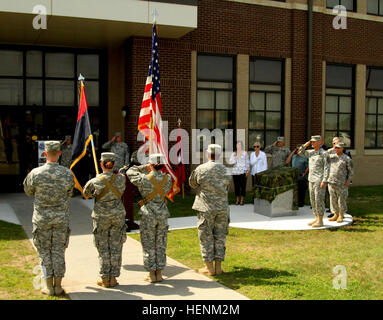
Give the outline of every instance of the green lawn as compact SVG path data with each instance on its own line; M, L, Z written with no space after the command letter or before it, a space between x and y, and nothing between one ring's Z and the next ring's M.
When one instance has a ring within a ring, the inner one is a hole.
M42 294L33 287L33 281L36 276L33 272L34 268L39 265L39 260L37 254L21 226L1 221L0 222L0 300L59 300L68 299L68 296L60 297L50 297Z
M382 269L383 251L383 186L351 187L349 197L349 213L354 216L354 222L351 226L337 229L323 230L293 231L280 231L250 230L235 228L231 228L227 240L227 251L226 260L223 264L224 274L212 278L225 285L253 299L337 299L383 299L383 273ZM167 255L194 269L200 268L202 264L197 233L196 229L169 231ZM347 272L347 290L333 289L333 280L335 276L332 269L339 264L345 267ZM176 203L171 205L181 207L184 205ZM139 239L139 235L132 235L135 239ZM175 213L170 206L171 216ZM188 212L186 204L184 209Z

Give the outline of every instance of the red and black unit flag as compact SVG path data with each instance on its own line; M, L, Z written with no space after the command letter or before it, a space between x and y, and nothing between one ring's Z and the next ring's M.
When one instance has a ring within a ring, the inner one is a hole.
M173 186L167 197L169 200L173 201L174 195L178 193L180 190L177 183L177 178L170 165L166 140L163 132L162 111L159 64L158 49L157 27L155 22L152 29L152 52L150 65L145 86L143 99L138 122L138 130L144 135L146 140L150 140L150 144L152 148L151 152L156 153L160 153L164 155L165 165L165 171L169 173L173 180ZM151 138L151 132L153 133Z
M79 190L83 194L83 187L88 180L88 175L83 173L89 172L89 155L91 151L91 142L93 138L91 132L90 123L88 113L88 108L85 93L84 85L81 80L80 89L80 100L77 120L73 142L72 163L70 169L74 177L75 184L75 188Z

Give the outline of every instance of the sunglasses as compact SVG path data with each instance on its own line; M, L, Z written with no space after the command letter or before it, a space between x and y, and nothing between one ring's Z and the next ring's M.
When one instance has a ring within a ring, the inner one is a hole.
M254 146L254 148L260 148L260 146Z

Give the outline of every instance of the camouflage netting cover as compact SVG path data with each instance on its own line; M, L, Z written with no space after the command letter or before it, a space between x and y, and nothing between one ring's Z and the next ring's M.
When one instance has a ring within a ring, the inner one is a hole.
M296 168L288 167L279 167L271 169L259 173L254 176L254 183L253 194L254 198L264 199L269 201L271 203L275 199L277 195L292 189L294 190L293 203L293 210L298 210L298 171Z

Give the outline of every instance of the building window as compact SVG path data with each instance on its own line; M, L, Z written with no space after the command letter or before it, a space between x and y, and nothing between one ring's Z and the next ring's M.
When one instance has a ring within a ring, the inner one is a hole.
M283 135L284 114L283 101L283 81L284 77L283 64L282 60L272 60L253 58L250 61L250 66L249 119L248 142L249 149L256 141L265 146L269 145L276 141L277 137Z
M383 16L383 0L367 0L367 13L369 14Z
M347 10L348 11L356 11L356 1L354 0L327 0L326 3L326 7L332 9L336 6L340 5L344 6Z
M325 113L325 141L326 145L331 145L333 137L338 136L345 143L347 147L353 147L354 139L354 67L352 66L336 65L328 64L326 68L326 102Z
M234 71L234 57L230 56L218 56L199 54L197 64L197 121L196 128L201 129L234 129L235 123Z
M365 148L383 148L383 69L367 67L366 78L366 109L365 132Z

